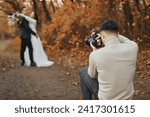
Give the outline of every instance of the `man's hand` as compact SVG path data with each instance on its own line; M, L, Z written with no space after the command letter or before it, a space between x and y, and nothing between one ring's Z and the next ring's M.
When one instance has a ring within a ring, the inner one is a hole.
M98 49L91 44L93 43L90 43L90 45L94 52L95 51ZM100 33L96 34L98 35L96 38L98 41L101 36ZM91 37L96 33L94 32L92 32L91 35Z
M97 33L97 35L96 39L99 40L101 38L101 34L99 33Z
M93 46L91 42L90 41L90 45L94 52L95 50L96 52L97 48Z

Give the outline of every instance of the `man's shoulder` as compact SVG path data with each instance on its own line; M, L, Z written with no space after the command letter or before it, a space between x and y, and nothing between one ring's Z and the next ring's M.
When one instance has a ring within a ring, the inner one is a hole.
M134 48L138 48L138 44L134 41L131 41L131 42L134 47Z
M102 55L106 50L106 48L104 47L102 48L101 48L95 51L91 52L90 57L97 57L98 55Z
M124 44L128 47L128 50L130 48L132 50L138 51L138 44L137 43L133 41L129 41L129 43L121 43Z

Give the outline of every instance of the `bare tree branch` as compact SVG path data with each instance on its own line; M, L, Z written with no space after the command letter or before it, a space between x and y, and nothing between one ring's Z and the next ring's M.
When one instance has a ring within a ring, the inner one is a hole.
M6 10L5 10L2 8L0 8L0 12L1 11L7 15L11 13L10 12Z

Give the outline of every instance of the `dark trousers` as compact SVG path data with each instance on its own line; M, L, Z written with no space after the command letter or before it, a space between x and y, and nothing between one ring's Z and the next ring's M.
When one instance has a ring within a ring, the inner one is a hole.
M29 55L31 63L32 62L34 62L33 57L33 49L32 44L30 39L21 39L21 50L20 55L22 62L25 62L24 55L24 53L26 49L27 46L29 50Z
M85 68L81 68L80 73L80 83L82 94L84 100L91 100L92 99L92 95L96 98L94 99L98 99L98 88L99 90L98 81L99 80L91 78L88 74L88 68L84 67Z

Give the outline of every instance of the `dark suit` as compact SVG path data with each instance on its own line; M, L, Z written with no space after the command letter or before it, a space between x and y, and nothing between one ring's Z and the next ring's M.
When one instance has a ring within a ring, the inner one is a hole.
M24 53L26 49L27 46L29 49L29 56L32 64L33 61L34 63L33 56L33 49L31 41L31 34L35 35L36 37L36 33L32 31L33 30L29 27L29 23L23 16L22 19L20 26L21 26L21 33L20 38L21 36L21 50L20 55L22 62L25 62L24 57Z

